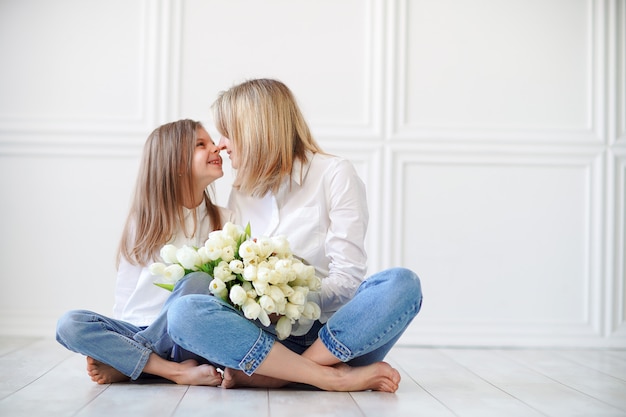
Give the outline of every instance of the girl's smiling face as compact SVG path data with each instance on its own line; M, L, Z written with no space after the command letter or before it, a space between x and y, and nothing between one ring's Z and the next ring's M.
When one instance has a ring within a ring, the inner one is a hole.
M195 183L203 189L217 179L223 176L222 159L219 153L221 148L216 145L208 133L204 128L197 129L197 135L192 164L192 175Z

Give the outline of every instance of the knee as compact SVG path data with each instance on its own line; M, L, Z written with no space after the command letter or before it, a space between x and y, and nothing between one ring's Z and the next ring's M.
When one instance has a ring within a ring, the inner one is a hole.
M79 335L82 328L81 324L85 322L84 317L91 312L84 310L72 310L65 313L58 319L56 329L56 339L60 342L75 339Z
M192 272L179 281L178 282L174 290L182 295L189 294L209 294L209 285L212 279L211 276L206 273L202 272Z
M188 317L192 314L188 312L189 309L188 304L188 300L186 300L192 296L186 296L174 300L170 306L167 311L167 317L168 333L171 329L175 329L179 327L179 323L184 323Z
M185 329L192 331L195 326L197 320L206 320L207 315L219 307L219 303L216 302L215 297L201 294L191 294L179 298L173 301L167 312L168 333L173 335L180 331L186 331Z
M406 268L399 267L394 269L397 271L398 279L410 290L417 292L421 295L421 283L419 278L417 274L411 270Z
M421 282L417 274L409 269L402 267L397 267L389 270L390 275L393 281L393 286L397 289L398 293L409 299L417 300L419 305L421 306L422 295Z

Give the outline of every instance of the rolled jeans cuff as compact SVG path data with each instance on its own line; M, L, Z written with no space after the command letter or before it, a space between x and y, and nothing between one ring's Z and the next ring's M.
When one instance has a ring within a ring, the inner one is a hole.
M239 367L246 375L251 376L265 359L269 353L274 343L274 338L259 328L259 335L256 341L252 347L244 357L239 364Z
M319 337L322 342L327 349L336 357L343 362L347 362L354 358L354 354L351 350L338 340L335 337L331 332L328 327L328 325L324 325L319 332Z
M144 350L141 354L141 356L134 369L130 375L128 376L133 380L134 380L138 379L141 374L142 374L143 370L146 365L151 353L153 353L152 351L148 350Z

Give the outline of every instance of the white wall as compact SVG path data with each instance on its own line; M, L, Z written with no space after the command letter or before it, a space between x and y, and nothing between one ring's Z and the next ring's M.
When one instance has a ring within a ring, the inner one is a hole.
M367 185L371 216L368 244L371 272L397 264L412 268L422 277L425 299L422 311L400 342L404 344L626 346L626 277L624 257L626 234L626 8L623 0L230 0L107 0L0 0L0 330L0 334L53 335L56 318L67 309L86 308L109 314L115 277L113 258L135 178L141 146L153 127L186 116L210 124L209 107L218 92L251 77L276 77L287 83L297 96L318 140L327 150L353 159ZM228 171L218 187L218 202L225 203L231 177Z

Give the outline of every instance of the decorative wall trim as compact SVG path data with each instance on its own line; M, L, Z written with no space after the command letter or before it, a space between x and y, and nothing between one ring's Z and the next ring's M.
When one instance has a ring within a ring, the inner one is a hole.
M609 116L615 118L615 129L616 143L622 146L626 146L626 5L623 1L617 0L612 0L609 12L609 16L615 16L614 23L614 34L608 38L616 42L608 42L612 47L611 61L614 69L615 83L614 85L609 84L609 95L614 99L610 100L615 103L615 107L609 112Z
M55 311L41 310L37 311L27 310L23 311L7 310L0 310L0 335L31 336L41 337L46 336L54 337L56 330L56 323L61 314Z
M611 158L610 170L615 181L609 182L609 186L615 191L608 193L615 198L608 201L608 207L612 209L614 214L608 218L614 219L608 223L607 232L607 241L609 246L614 248L606 263L608 271L607 275L609 279L607 287L607 296L608 334L621 337L626 347L626 261L624 255L626 251L626 150L622 150Z
M0 133L0 157L14 157L18 156L31 157L47 157L51 158L64 157L83 157L104 159L109 158L138 158L141 154L145 140L149 134L147 130L141 134L128 136L122 135L113 137L105 135L101 136L92 142L84 143L76 135L76 142L68 140L68 136L45 135L41 137L23 136L24 140L12 141L4 140ZM11 140L16 138L12 135Z
M425 145L403 146L394 144L388 151L387 162L393 172L387 185L391 191L388 200L393 208L390 218L393 239L389 243L389 256L393 263L398 265L407 264L406 259L402 259L402 251L398 244L405 241L405 220L409 214L405 212L405 171L410 164L499 165L510 165L524 166L531 170L533 166L578 167L586 174L585 191L588 217L585 223L585 263L586 301L584 322L558 323L527 323L523 322L498 324L497 319L490 323L473 323L463 320L444 322L421 321L419 327L423 329L431 343L452 343L457 340L467 344L480 343L482 339L466 338L475 332L486 340L528 340L532 343L543 340L544 336L567 337L600 338L604 336L603 277L604 251L603 245L597 243L602 241L604 220L603 203L604 197L603 184L605 168L604 153L601 147L590 147L577 149L542 146L533 147L521 146L482 146L462 147ZM406 340L417 343L413 336L407 336ZM438 328L447 335L438 336ZM532 339L532 334L539 338Z
M411 0L395 0L390 7L390 27L396 30L393 36L395 48L389 48L392 54L390 67L395 68L394 81L390 87L391 95L396 98L395 102L389 103L390 112L388 116L388 136L393 139L409 141L442 139L456 141L462 140L535 143L558 142L596 143L605 142L606 132L605 123L605 50L606 16L604 0L587 0L589 32L587 34L589 49L587 54L589 70L586 88L589 100L584 129L552 128L538 128L524 127L508 128L460 126L451 127L440 125L430 125L406 122L407 61L408 51L408 10Z
M588 326L571 326L555 324L520 324L474 323L422 323L419 314L398 342L398 346L458 346L469 347L473 346L490 347L565 347L590 348L594 347L609 348L623 348L625 344L625 337L604 337Z
M159 33L161 29L161 0L150 1L146 0L139 0L141 6L136 24L141 25L140 42L143 45L140 70L143 82L139 87L140 108L137 114L130 114L125 117L116 118L104 117L95 117L91 118L68 114L63 117L50 118L43 114L15 115L0 115L0 130L3 134L22 133L38 134L42 136L51 134L66 135L68 141L98 143L98 135L105 133L144 133L149 129L154 127L157 112L156 105L158 101L157 88L159 78L157 61ZM0 141L4 141L4 135L0 135Z
M311 126L317 138L341 136L342 141L358 141L379 139L383 134L384 96L385 61L384 57L385 37L385 0L365 0L364 5L366 13L366 27L364 35L366 47L364 51L366 64L365 73L365 83L363 87L367 101L366 120L362 123L323 124Z

